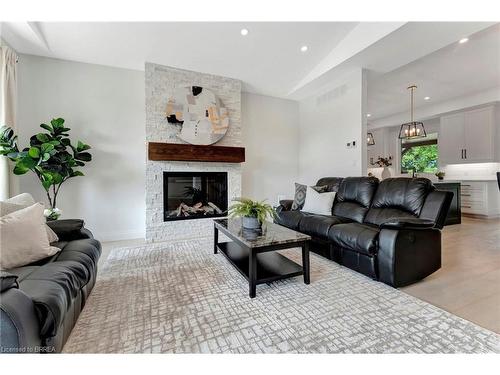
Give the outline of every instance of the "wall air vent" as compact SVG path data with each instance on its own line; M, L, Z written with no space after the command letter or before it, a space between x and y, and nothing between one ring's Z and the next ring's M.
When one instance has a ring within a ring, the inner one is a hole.
M316 98L316 105L319 106L323 105L335 99L344 95L347 91L347 86L348 85L344 84L342 85L337 87L321 95Z

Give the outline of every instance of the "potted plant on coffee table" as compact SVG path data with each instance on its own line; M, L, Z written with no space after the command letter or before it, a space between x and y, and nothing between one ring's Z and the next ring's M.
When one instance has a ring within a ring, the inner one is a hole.
M256 230L261 228L263 222L269 217L273 218L276 217L276 213L273 207L263 201L256 201L246 198L236 198L232 201L238 202L229 207L229 213L230 217L242 217L242 226L247 229L251 229Z

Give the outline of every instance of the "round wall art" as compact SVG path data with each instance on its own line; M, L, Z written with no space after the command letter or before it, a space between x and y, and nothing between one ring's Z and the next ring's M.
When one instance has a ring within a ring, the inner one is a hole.
M229 125L229 119L227 110L213 92L207 89L196 86L189 86L176 89L172 96L168 99L166 110L166 116L168 123L180 126L179 138L188 143L198 145L208 145L213 144L220 140L227 132Z

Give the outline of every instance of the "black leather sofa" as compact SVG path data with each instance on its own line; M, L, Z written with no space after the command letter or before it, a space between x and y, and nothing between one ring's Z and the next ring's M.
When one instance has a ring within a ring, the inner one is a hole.
M350 177L342 178L331 177L319 179L317 186L328 185L328 190L337 192L330 216L312 214L296 210L291 210L292 200L282 200L277 210L276 223L312 236L311 250L374 279L395 287L409 285L430 275L441 267L441 231L453 196L451 192L436 190L429 179L421 178L391 178L380 181L374 177Z
M0 353L19 353L60 352L76 322L96 281L97 263L101 253L101 245L84 226L82 220L60 220L47 223L59 237L59 242L51 244L62 249L53 256L22 267L1 271L0 318Z

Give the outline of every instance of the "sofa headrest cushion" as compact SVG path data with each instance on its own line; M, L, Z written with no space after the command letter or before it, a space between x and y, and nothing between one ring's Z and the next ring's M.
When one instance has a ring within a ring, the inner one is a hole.
M423 178L389 178L381 181L378 188L372 203L372 208L397 208L408 212L418 217L428 194L435 189L434 187L429 179Z
M341 183L343 179L342 177L324 177L320 179L319 179L316 185L319 186L327 186L327 191L330 192L338 192Z
M366 208L369 207L379 182L378 178L372 177L347 177L342 180L337 195L337 202L354 202Z

